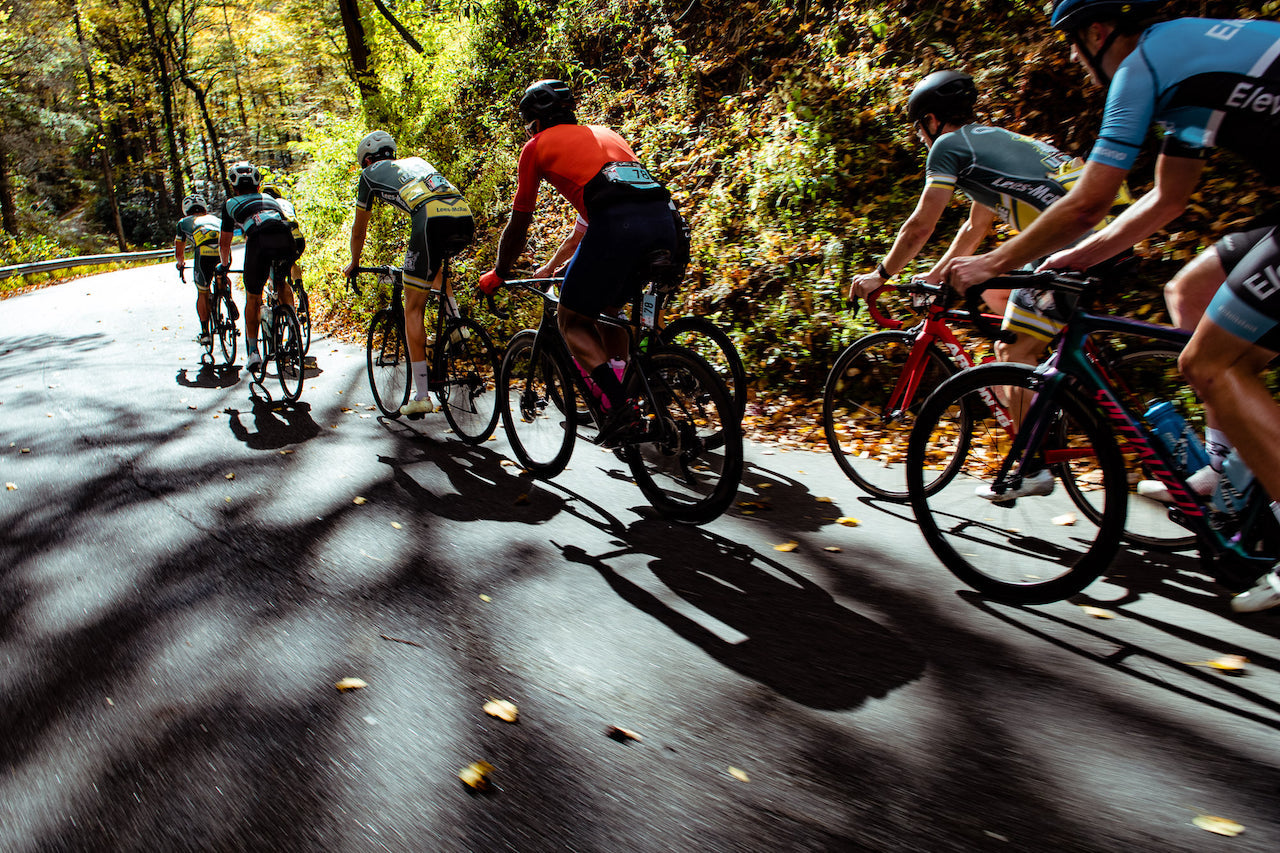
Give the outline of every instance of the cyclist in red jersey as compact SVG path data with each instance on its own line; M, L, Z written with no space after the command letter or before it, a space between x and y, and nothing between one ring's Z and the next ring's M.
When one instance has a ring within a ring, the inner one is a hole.
M636 297L644 264L655 250L666 250L676 261L682 256L677 215L668 191L639 163L633 150L616 132L604 127L578 124L571 89L563 81L542 80L529 86L519 106L529 139L522 150L517 168L518 184L509 221L501 236L495 268L481 277L480 288L489 294L499 288L526 246L540 184L545 179L571 203L579 213L581 237L566 271L557 314L560 332L582 368L598 386L615 414L602 433L614 439L639 420L639 412L628 400L609 359L626 358L625 331L600 325L594 318L604 310L615 310ZM562 247L567 255L575 239L572 235Z

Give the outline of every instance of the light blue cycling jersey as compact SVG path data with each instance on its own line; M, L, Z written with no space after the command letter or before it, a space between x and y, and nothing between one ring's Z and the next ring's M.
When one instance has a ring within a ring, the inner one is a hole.
M1280 161L1275 148L1280 128L1280 23L1266 20L1225 20L1184 18L1152 26L1145 31L1134 51L1121 63L1109 87L1102 128L1088 160L1130 170L1153 122L1165 133L1163 153L1181 157L1203 157L1208 149L1220 146L1242 155L1272 182L1280 182Z

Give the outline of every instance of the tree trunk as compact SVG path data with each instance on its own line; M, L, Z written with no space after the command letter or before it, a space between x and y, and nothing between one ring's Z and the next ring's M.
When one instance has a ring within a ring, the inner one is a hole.
M5 232L17 236L16 206L13 195L8 154L0 140L0 224Z
M108 149L108 139L101 123L101 112L96 95L93 72L87 56L78 3L73 8L73 18L86 78L86 86L90 101L95 111L95 120L98 130L100 159L118 244L121 251L127 250L128 246L123 227L114 185L114 176Z
M422 54L423 48L413 35L405 28L385 5L381 0L373 0L374 4L381 13L399 34L404 41L417 53Z
M342 20L352 66L352 76L358 87L362 98L367 99L377 94L379 90L376 78L372 73L370 67L371 54L366 40L363 26L361 22L357 0L337 0Z
M140 0L146 24L154 61L159 70L169 170L171 176L174 198L180 201L185 196L183 178L176 134L177 123L173 104L172 81L169 73L168 64L155 29L151 0Z

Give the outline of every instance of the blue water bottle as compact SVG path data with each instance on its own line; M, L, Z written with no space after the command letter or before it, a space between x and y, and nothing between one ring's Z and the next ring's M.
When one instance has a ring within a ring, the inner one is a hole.
M1143 417L1151 426L1154 433L1174 456L1175 462L1184 475L1197 471L1209 463L1208 455L1196 434L1176 410L1171 402L1154 402L1145 413Z
M1224 460L1222 474L1214 491L1213 503L1216 508L1232 515L1238 514L1245 508L1252 490L1254 476L1234 448Z

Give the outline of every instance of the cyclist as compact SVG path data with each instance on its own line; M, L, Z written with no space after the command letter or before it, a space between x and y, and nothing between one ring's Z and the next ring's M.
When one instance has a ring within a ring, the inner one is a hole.
M197 312L201 326L199 341L202 346L210 346L211 334L209 329L211 284L218 259L218 241L220 229L220 222L217 217L208 213L208 204L201 194L192 194L183 199L182 208L184 216L177 224L174 246L175 264L181 278L185 281L185 253L187 242L192 243L194 282L197 289Z
M274 184L264 184L262 188L263 194L275 199L281 210L294 238L297 259L305 252L306 242L297 217L295 208L291 201L285 198L280 188ZM296 259L290 270L290 277L293 282L300 284L302 277L302 269Z
M425 325L425 306L429 289L440 294L440 310L459 313L450 285L443 293L445 260L474 241L474 222L470 208L460 192L433 165L418 157L396 158L396 142L390 134L379 129L366 135L357 146L357 161L362 169L357 189L356 208L350 239L351 260L344 272L349 278L360 260L366 240L370 210L378 199L411 217L411 231L403 267L405 335L413 374L414 396L399 410L406 415L419 415L435 411L437 407L430 393Z
M243 265L242 282L246 293L245 312L245 329L247 350L246 369L251 370L262 362L257 340L262 300L262 291L273 265L289 269L296 260L296 243L279 204L272 198L260 192L262 180L260 170L246 161L238 161L229 168L227 179L234 194L223 204L219 245L221 262L219 271L224 272L230 266L232 237L237 227L244 233L246 241ZM277 296L283 304L293 305L293 293L286 275L278 276L279 288Z
M1219 144L1243 156L1273 184L1278 177L1273 150L1280 141L1272 110L1280 105L1280 23L1263 20L1182 19L1152 24L1161 0L1057 0L1050 24L1068 35L1073 56L1108 94L1101 131L1083 175L1070 192L1021 234L985 255L953 259L943 273L960 290L1056 250L1082 235L1102 218L1140 149L1150 124L1158 123L1165 132L1153 189L1103 230L1045 262L1048 268L1082 268L1150 235L1182 212L1202 173L1208 151ZM1184 375L1214 413L1216 423L1270 495L1280 495L1280 410L1257 373L1280 349L1280 279L1279 210L1273 209L1219 242L1175 278L1172 301L1180 306L1179 324L1196 329L1179 362ZM1280 605L1280 574L1273 570L1233 600L1233 608L1245 612ZM1280 520L1280 502L1270 505Z
M617 133L605 127L578 124L571 87L559 80L542 80L529 85L518 106L527 137L517 166L517 186L510 219L501 236L495 268L482 276L478 286L488 294L500 287L526 246L541 181L545 179L572 204L580 216L581 237L566 271L556 314L560 331L581 368L600 390L613 414L600 433L601 444L614 444L639 423L640 414L634 402L628 400L610 359L624 359L627 351L626 330L603 326L594 318L603 311L615 312L638 295L642 268L657 251L666 251L678 269L684 255L676 211L668 191L640 164L632 148Z
M925 246L956 188L972 200L969 215L944 255L923 278L933 283L942 281L941 271L951 258L971 254L982 243L997 218L1020 231L1070 189L1084 163L1044 142L1003 129L973 123L978 92L970 76L952 69L931 73L916 86L907 100L907 116L928 150L925 187L914 211L901 227L892 247L875 271L855 277L850 286L850 297L867 296L903 268ZM987 291L984 298L993 309L1005 315L1003 328L1015 331L1017 338L1013 344L996 343L999 360L1034 364L1074 306L1059 303L1061 295L1024 288L1013 291Z

